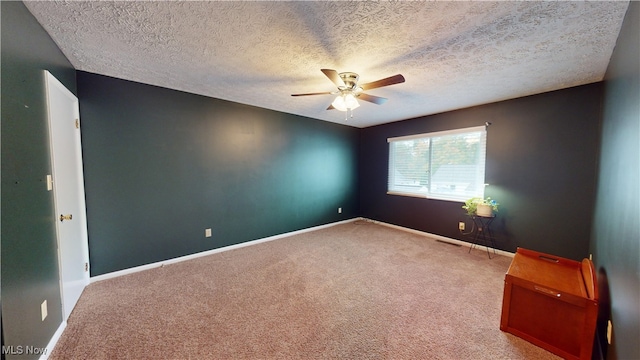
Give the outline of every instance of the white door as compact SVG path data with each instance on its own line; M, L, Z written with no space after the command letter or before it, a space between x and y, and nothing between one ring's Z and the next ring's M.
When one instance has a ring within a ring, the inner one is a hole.
M61 280L61 286L64 321L68 318L83 290L89 284L88 242L80 134L79 103L77 98L46 70L46 76L50 138L53 173L53 188L55 201L58 249Z

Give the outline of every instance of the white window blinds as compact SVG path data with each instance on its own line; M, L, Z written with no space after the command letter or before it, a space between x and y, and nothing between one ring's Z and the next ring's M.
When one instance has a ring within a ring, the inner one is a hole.
M477 127L391 138L388 139L389 147L388 190L389 194L414 196L457 201L463 201L472 197L484 197L485 162L486 152L486 126Z

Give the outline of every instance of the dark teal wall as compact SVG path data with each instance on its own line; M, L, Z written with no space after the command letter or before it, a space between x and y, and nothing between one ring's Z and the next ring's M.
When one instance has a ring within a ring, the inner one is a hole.
M601 341L608 359L640 359L640 159L640 3L631 1L605 79L602 143L592 246L595 263L599 270L599 281L602 294L608 295L600 308L601 318L599 325L600 338L605 339L606 320L612 319L614 334L612 345L607 348L606 342Z
M497 240L497 247L514 253L518 246L580 260L589 255L589 242L595 187L602 88L598 83L409 120L362 129L360 172L362 180L360 193L362 216L455 239L470 241L469 236L460 235L457 222L466 220L469 229L471 224L459 202L433 200L386 194L387 184L388 146L386 138L482 125L488 122L487 149L486 182L490 184L486 189L485 195L497 200L502 205L492 227Z
M81 107L83 149L92 276L319 225L352 218L358 215L357 182L358 129L167 89L82 72L78 72L78 88ZM213 231L213 238L204 238L205 227ZM338 206L344 211L338 214Z
M3 2L1 4L1 90L2 94L1 151L2 171L1 178L2 214L1 242L2 308L4 345L45 347L62 322L62 315L55 233L55 217L53 203L53 193L46 190L46 175L51 173L46 102L44 69L48 70L72 91L76 93L75 70L46 33L31 15L21 2ZM45 299L48 303L48 316L43 323L40 317L40 305Z

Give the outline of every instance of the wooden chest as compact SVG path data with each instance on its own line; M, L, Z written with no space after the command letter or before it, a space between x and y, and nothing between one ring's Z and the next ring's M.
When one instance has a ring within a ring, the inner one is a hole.
M567 359L591 359L598 309L597 284L593 264L588 258L580 262L530 250L518 248L506 275L500 329L508 332Z

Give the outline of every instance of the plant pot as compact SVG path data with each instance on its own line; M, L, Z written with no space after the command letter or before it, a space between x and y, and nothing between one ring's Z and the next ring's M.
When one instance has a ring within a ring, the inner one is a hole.
M490 205L482 204L478 204L477 207L476 214L477 216L488 217L492 217L493 215L493 210L491 206Z

